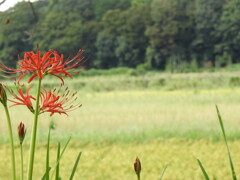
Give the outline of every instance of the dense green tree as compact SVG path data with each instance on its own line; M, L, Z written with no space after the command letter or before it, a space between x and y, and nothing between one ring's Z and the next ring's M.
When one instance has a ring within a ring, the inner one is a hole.
M220 19L222 12L222 10L225 0L196 0L195 3L195 11L194 15L196 27L196 37L194 40L193 45L194 51L198 59L203 63L207 61L211 61L215 64L215 58L216 54L215 49L215 45L219 43L221 41L221 37L219 37L217 32L216 31L216 30L220 23Z
M151 0L131 0L131 3L132 5L139 4L151 3L153 1Z
M146 4L142 5L139 5L133 6L127 10L122 13L122 17L121 17L124 21L125 22L121 27L119 30L120 31L120 35L117 40L118 46L117 44L116 54L119 59L119 65L122 66L126 66L135 67L139 64L140 64L144 63L146 59L145 57L148 41L148 39L145 33L147 27L150 23L150 15L149 10L150 6Z
M40 49L44 50L53 49L57 49L62 53L67 54L67 56L71 55L75 53L80 49L86 49L85 57L87 56L91 59L95 58L94 52L96 52L95 44L97 37L99 29L99 23L94 20L94 14L93 9L92 0L87 1L85 0L81 0L77 1L73 0L66 1L58 0L51 0L46 10L50 11L44 16L38 26L37 31L40 33L36 33L35 38L35 43L39 45ZM92 66L92 61L90 60L85 64L88 66Z
M18 59L18 57L23 51L27 51L33 47L32 41L33 27L36 22L36 20L33 15L31 8L29 8L29 4L25 2L20 2L22 3L19 3L13 8L7 11L5 16L3 16L3 20L8 20L7 24L6 21L2 21L0 26L1 26L0 46L1 50L0 57L3 62L7 65L11 67L15 67Z
M131 4L132 3L128 0L94 0L94 10L96 17L97 20L100 20L108 10L112 10L117 9L123 10L129 8Z
M110 68L120 66L137 67L140 63L142 67L150 64L152 68L159 69L171 68L173 70L184 67L188 68L187 64L194 64L195 67L214 64L222 66L231 60L234 62L239 62L240 52L239 54L240 29L239 20L240 7L239 0L195 0L191 1L185 0L77 0L42 0L31 3L27 2L18 3L15 7L5 12L0 13L1 17L0 28L0 58L8 65L14 67L16 64L17 55L30 50L36 50L37 45L42 50L56 49L67 56L74 54L80 49L87 49L85 56L89 57L88 66L93 66L97 68Z
M116 38L112 35L110 34L106 31L102 31L102 32L98 34L97 41L96 40L97 54L97 58L94 63L96 67L106 69L114 67L116 67L118 63L117 60L116 56L114 51L116 47Z
M144 56L139 59L138 58L138 54L140 54L140 49L136 48L133 47L133 44L130 43L128 39L124 36L119 36L117 39L117 44L114 52L115 52L116 57L118 60L118 65L121 66L127 66L134 67L139 64L140 64L142 59L144 59ZM137 60L141 61L140 62L140 63L136 61Z
M43 50L56 49L62 52L67 54L71 54L75 52L83 45L82 38L83 35L82 30L82 23L81 19L79 15L75 13L66 14L63 12L50 12L46 17L38 29L39 30L37 31L42 33L35 34L35 43L40 45L39 46L41 50Z
M218 27L218 31L219 35L222 39L221 43L217 46L216 51L220 56L224 55L225 52L225 54L229 54L229 58L233 60L233 62L240 62L240 32L240 4L239 0L231 0L227 2L227 3L224 7L223 12L220 23Z
M117 9L113 10L110 10L106 12L102 19L101 26L102 26L102 30L98 35L96 43L97 53L97 60L95 60L95 65L100 68L107 68L116 67L118 64L118 60L115 54L115 49L117 45L117 38L120 34L120 30L124 23L124 21L121 17L121 10Z
M84 21L88 21L94 19L95 15L94 16L94 11L93 0L55 0L50 0L50 2L48 8L48 9L51 13L52 11L56 12L60 12L69 14L72 13L76 13L81 16L82 20Z
M110 45L113 49L113 53L115 53L116 62L117 62L116 66L124 66L135 67L139 64L144 63L145 59L145 53L148 41L148 40L144 33L145 33L146 28L149 23L150 14L149 13L149 5L137 5L132 7L125 11L122 11L118 9L114 10L110 10L103 16L102 21L103 26L104 30L115 43L114 46Z
M190 56L191 52L191 48L190 48L192 40L194 37L194 33L192 13L193 13L192 4L187 0L177 0L179 1L171 0L153 0L151 7L151 14L153 22L153 25L148 28L147 32L146 32L150 40L150 45L148 49L147 55L149 60L150 60L153 67L163 69L165 65L168 58L175 60L174 56L179 57L177 63L181 63L178 61L184 61L184 60L188 61L192 58ZM155 59L159 57L161 59Z
M124 20L122 12L120 9L116 9L114 10L110 10L105 13L102 19L101 23L103 27L107 32L116 36L119 36L121 33L123 27L125 23L125 18Z
M96 43L98 35L98 34L101 30L102 27L101 24L95 21L90 21L85 23L84 23L82 27L81 26L82 30L81 44L80 48L78 45L78 48L85 49L86 51L85 55L89 57L89 60L87 61L86 66L93 66L95 61L97 57L97 50Z

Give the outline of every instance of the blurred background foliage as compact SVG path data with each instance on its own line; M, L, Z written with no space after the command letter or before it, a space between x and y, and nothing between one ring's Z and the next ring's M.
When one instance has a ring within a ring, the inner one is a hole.
M38 46L40 50L45 51L51 49L55 49L67 55L67 57L76 53L78 49L86 49L90 58L87 65L98 69L106 69L118 67L129 67L134 68L139 67L146 70L154 69L161 70L168 70L172 72L179 71L186 69L193 71L199 68L223 67L240 61L240 15L240 4L239 0L167 0L54 0L40 0L32 3L33 9L28 1L22 2L4 12L0 12L0 59L8 66L15 67L18 58L26 51L36 50Z

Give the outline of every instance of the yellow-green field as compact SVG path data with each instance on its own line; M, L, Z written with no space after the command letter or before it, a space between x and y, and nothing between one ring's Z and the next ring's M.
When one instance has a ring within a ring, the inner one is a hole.
M127 144L123 143L107 144L96 145L90 144L84 146L80 146L73 143L71 145L66 151L61 163L61 173L62 179L69 179L70 173L73 166L79 150L83 151L82 157L77 171L75 179L100 180L131 180L136 178L133 169L133 163L137 155L141 158L142 166L142 180L157 180L166 164L169 164L163 179L168 180L184 180L186 179L193 180L204 179L195 158L199 157L210 175L214 175L218 180L227 180L231 179L231 173L226 149L222 142L213 142L205 140L199 140L195 141L191 140L171 139L169 140L154 140L140 144L136 143ZM10 157L7 155L11 152L9 146L1 146L0 156L1 154L0 173L1 179L8 179L11 169L9 165ZM45 169L45 147L43 145L37 147L37 152L34 174L36 178L34 179L40 179ZM230 146L237 172L239 172L240 161L239 146L240 142L235 141L230 143ZM51 147L52 160L55 160L56 146ZM28 156L27 152L23 155Z
M236 170L240 174L240 156L239 152L240 142L240 133L239 129L240 125L240 89L223 87L209 90L200 90L192 89L166 91L155 89L121 91L119 90L98 92L92 91L79 91L79 100L83 103L83 107L76 111L70 112L69 116L61 115L56 115L50 118L47 114L41 115L39 120L38 143L35 162L35 177L39 180L44 171L45 165L46 142L48 127L50 121L54 121L57 127L52 133L51 162L55 161L56 155L57 143L58 139L63 145L69 136L72 135L72 140L61 162L61 174L64 179L68 179L72 167L79 151L83 151L81 159L75 179L100 180L104 180L108 179L113 180L128 180L136 178L133 169L133 163L137 155L141 159L142 165L142 179L147 180L158 179L165 164L169 164L164 179L202 179L203 177L199 167L196 161L196 157L200 158L209 174L213 175L218 179L223 180L231 178L231 173L226 148L223 141L215 109L216 103L219 107L223 118L231 149ZM9 179L10 169L10 159L5 116L1 108L0 125L0 140L2 144L0 147L0 179ZM13 122L13 129L17 130L17 125L21 120L26 124L27 130L27 134L26 139L29 141L33 116L30 112L26 112L24 107L14 107L10 109ZM25 142L25 163L27 163L27 154L28 142ZM16 144L17 152L19 150ZM16 141L17 136L15 131Z

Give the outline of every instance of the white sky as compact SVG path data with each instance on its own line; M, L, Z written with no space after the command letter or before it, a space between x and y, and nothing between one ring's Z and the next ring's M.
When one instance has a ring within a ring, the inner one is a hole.
M18 2L25 1L23 0L7 0L1 5L0 6L0 11L4 11L11 7L12 7ZM1 0L0 0L1 3L3 1ZM32 2L33 0L30 1Z

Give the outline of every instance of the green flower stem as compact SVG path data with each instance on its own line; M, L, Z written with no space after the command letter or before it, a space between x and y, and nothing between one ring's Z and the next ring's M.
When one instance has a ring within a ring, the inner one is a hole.
M39 111L39 101L40 97L41 83L41 79L39 79L37 94L36 99L36 105L34 117L34 121L32 131L30 147L29 159L28 166L28 175L27 179L30 180L32 180L33 170L34 161L35 147L36 141L37 127Z
M137 176L138 180L140 180L140 174L137 174Z
M20 147L21 159L21 168L20 166L21 170L21 173L20 180L23 180L24 175L23 164L23 156L22 143L20 143Z
M11 147L11 153L12 169L12 179L15 180L16 180L16 175L15 164L15 160L14 145L13 137L12 128L10 116L7 105L4 105L4 107L6 114L8 126L9 135L10 139Z

